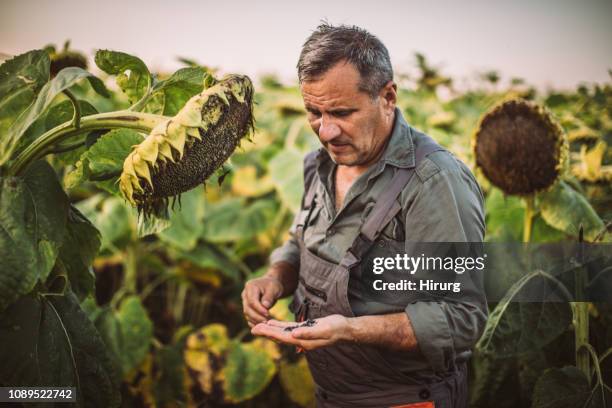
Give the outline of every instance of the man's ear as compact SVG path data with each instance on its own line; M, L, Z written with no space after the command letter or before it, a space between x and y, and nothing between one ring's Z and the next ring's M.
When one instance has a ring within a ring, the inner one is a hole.
M385 85L380 91L379 96L383 105L383 109L387 112L391 114L394 112L397 100L397 85L392 81L388 81Z

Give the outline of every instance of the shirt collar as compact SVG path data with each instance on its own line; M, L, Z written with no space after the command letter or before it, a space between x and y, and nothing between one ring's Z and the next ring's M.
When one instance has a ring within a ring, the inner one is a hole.
M387 164L401 168L410 168L415 166L415 152L412 129L405 120L400 109L396 107L394 122L391 134L385 148L383 155L379 161L375 166L383 168ZM317 167L320 169L328 169L331 165L333 168L333 163L329 155L325 149L321 147L317 156Z

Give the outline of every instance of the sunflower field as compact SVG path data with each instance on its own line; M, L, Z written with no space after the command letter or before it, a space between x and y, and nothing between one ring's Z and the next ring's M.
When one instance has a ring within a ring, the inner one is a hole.
M272 75L251 80L243 75L222 76L215 68L187 59L175 73L153 72L135 55L100 49L91 60L66 44L62 49L50 46L8 58L0 64L0 362L0 386L71 386L76 388L79 407L179 407L183 406L314 407L314 387L304 355L269 340L252 336L243 316L240 295L246 281L264 274L270 252L284 241L303 194L302 158L320 145L308 124L298 85L285 85ZM577 89L538 91L519 78L503 79L495 72L486 72L468 89L460 89L418 53L413 75L397 75L399 106L410 124L430 135L473 168L486 196L487 242L610 242L612 213L612 71L609 83L580 85ZM551 307L508 302L490 302L490 321L470 363L470 407L612 407L612 303L572 302ZM502 139L505 144L528 145L534 156L525 158L521 166L553 159L555 173L521 173L520 185L500 174L507 163L490 135L505 125L494 121L507 100L550 118L557 140L539 143L533 131L520 140ZM534 274L528 268L506 287L508 300ZM612 274L610 257L606 266L580 275L586 287L602 274ZM272 310L273 317L290 321L289 299L281 299Z

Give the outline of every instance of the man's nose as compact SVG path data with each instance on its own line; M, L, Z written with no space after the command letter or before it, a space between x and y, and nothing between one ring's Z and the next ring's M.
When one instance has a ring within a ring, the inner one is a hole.
M341 135L341 130L339 126L333 122L330 118L323 115L321 117L318 135L322 142L328 142Z

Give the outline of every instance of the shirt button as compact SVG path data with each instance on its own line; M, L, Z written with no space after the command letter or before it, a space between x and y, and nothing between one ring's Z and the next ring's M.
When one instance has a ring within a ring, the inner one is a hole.
M427 389L422 389L419 393L419 397L422 399L428 399L430 396L431 395L429 390Z
M326 236L328 237L335 234L335 229L331 228L329 228L326 232Z

